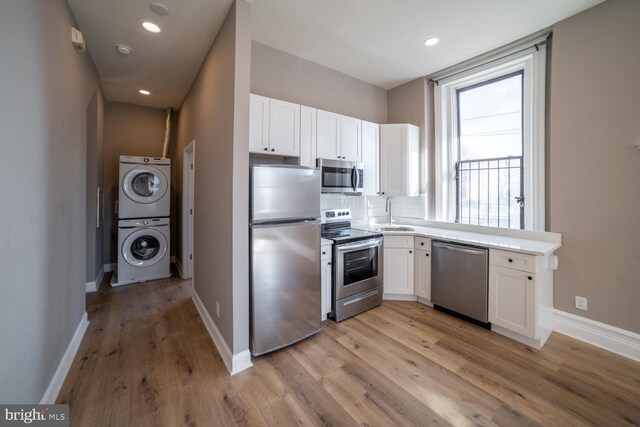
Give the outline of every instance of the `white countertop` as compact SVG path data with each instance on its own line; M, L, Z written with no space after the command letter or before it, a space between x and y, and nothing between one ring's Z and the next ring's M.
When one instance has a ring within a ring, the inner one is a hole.
M411 228L415 231L380 231L383 235L407 235L418 236L455 242L466 243L490 248L506 250L536 255L550 256L556 250L562 246L558 243L536 240L511 237L446 229L408 225L394 224L394 226L402 226ZM354 228L366 229L372 231L379 231L375 228L385 225L377 225L373 226L354 226Z

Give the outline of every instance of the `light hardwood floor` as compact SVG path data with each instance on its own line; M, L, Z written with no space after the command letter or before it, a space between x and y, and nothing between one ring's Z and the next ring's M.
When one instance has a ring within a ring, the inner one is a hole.
M281 351L254 359L254 367L230 378L190 298L190 281L171 279L113 289L106 286L106 278L98 292L88 296L89 327L57 401L70 404L70 417L72 426L175 426L290 425L373 426L448 425L519 426L640 425L640 364L555 333L541 352L413 302L384 302L383 306L337 324L328 320L320 334Z

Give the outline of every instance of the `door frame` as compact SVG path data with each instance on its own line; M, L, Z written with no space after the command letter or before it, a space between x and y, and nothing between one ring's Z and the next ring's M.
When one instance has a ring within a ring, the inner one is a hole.
M182 243L181 248L181 266L180 271L182 279L188 279L193 277L193 252L194 208L195 156L195 139L185 147L183 152L182 183L182 211L181 224L182 228L181 239Z

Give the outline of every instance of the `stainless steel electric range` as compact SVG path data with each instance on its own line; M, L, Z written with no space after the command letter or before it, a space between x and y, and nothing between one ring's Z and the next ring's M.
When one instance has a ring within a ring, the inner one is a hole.
M383 234L364 230L351 227L351 213L349 209L322 210L322 226L321 237L334 241L332 260L333 269L332 282L332 309L330 317L336 321L340 321L381 304L383 291Z

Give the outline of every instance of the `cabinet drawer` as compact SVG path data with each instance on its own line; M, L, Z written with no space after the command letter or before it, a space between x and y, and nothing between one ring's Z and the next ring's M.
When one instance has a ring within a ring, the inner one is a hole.
M413 249L414 245L414 236L384 236L384 247L395 248L404 248Z
M322 245L321 248L321 259L322 261L327 260L331 260L332 256L332 245Z
M431 250L431 239L422 237L415 237L415 249L420 250L428 251L429 253Z
M535 256L518 253L499 250L491 249L490 252L490 264L512 269L518 270L531 273L536 273L536 258Z

